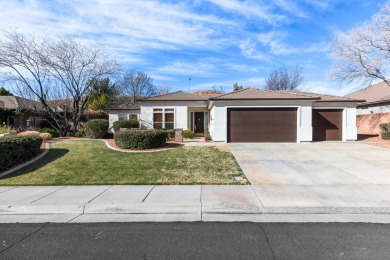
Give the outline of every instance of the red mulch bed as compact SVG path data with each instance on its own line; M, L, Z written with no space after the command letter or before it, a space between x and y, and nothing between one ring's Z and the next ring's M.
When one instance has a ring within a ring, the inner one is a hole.
M390 148L390 140L383 140L380 135L360 135L359 133L358 138L358 140L360 140L368 144L380 147L386 148Z

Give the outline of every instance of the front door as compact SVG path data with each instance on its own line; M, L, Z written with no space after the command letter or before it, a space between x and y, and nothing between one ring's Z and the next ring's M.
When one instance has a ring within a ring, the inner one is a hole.
M204 112L196 112L193 114L195 114L194 118L195 122L195 133L204 133Z

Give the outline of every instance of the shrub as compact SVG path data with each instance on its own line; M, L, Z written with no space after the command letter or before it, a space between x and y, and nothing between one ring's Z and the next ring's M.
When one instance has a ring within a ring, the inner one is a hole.
M46 128L43 128L38 132L43 133L47 133L51 134L52 137L58 137L59 135L56 130L50 128L44 127Z
M109 126L109 121L104 119L94 119L85 123L84 127L85 135L89 138L95 139L104 138L105 134L106 134Z
M174 140L175 138L175 130L173 129L167 129L169 130L165 130L167 131L168 139L170 140Z
M13 131L14 131L12 127L10 126L2 125L4 126L0 126L0 134L4 134L9 133Z
M182 133L183 138L192 139L194 136L195 135L193 131L189 130L184 130Z
M382 139L385 140L390 140L390 132L384 133L383 131L381 134Z
M386 140L390 140L390 123L381 123L383 124L379 124L381 125L379 126L382 131L381 135L382 139Z
M52 139L52 135L49 133L40 133L39 136L44 140L51 140Z
M137 150L145 149L149 149L162 147L165 145L168 135L167 131L159 130L130 130L126 131L119 131L115 133L114 137L116 145L120 148L125 149L139 149Z
M109 118L109 114L102 110L92 111L94 110L88 110L84 112L84 115L85 121L89 121L95 119L104 119L108 120Z
M35 136L39 137L40 135L41 134L37 131L25 131L17 134L19 135L17 136Z
M211 141L212 139L209 131L207 127L204 132L204 140L207 141Z
M33 136L26 136L8 137L0 138L0 171L5 170L13 166L28 160L32 158L38 154L40 150L40 147L42 143L42 138L38 136Z
M139 128L139 122L136 120L118 120L113 123L113 126L114 132L118 132L120 129L121 128L125 128L129 129L134 128Z
M85 137L86 135L85 136L85 131L83 130L81 130L75 133L75 137L82 138L80 137Z
M383 133L384 132L390 132L390 123L383 123L379 125L379 126Z

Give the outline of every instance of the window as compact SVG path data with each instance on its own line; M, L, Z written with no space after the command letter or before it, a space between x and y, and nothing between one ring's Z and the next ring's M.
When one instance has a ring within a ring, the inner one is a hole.
M130 117L131 120L138 120L137 115L138 114L131 114Z
M127 114L122 113L118 114L118 120L127 120L128 118L128 114Z
M156 129L162 129L163 127L163 123L162 119L163 117L163 113L161 112L154 112L153 117L153 127Z
M167 108L165 109L154 109L153 112L153 127L156 129L173 129L174 127L174 109Z

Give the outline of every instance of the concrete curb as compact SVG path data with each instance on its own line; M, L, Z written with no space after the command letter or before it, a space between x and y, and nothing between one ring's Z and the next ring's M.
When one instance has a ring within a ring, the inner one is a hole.
M256 210L250 209L238 211L234 209L230 210L225 208L217 209L209 211L202 208L201 203L197 204L180 204L176 205L164 204L149 204L147 205L138 203L132 204L100 204L88 203L86 204L24 204L4 205L0 206L0 215L9 215L16 214L18 215L53 214L124 214L128 215L135 214L140 214L144 215L151 214L171 214L180 215L184 214L220 215L240 215L244 216L267 215L321 215L325 214L330 215L358 214L359 215L374 215L379 214L384 215L388 215L390 221L390 207L261 207Z
M35 162L42 158L49 152L50 148L50 144L51 143L47 142L46 143L45 151L36 157L28 161L10 169L0 173L0 178L10 174L18 170Z

